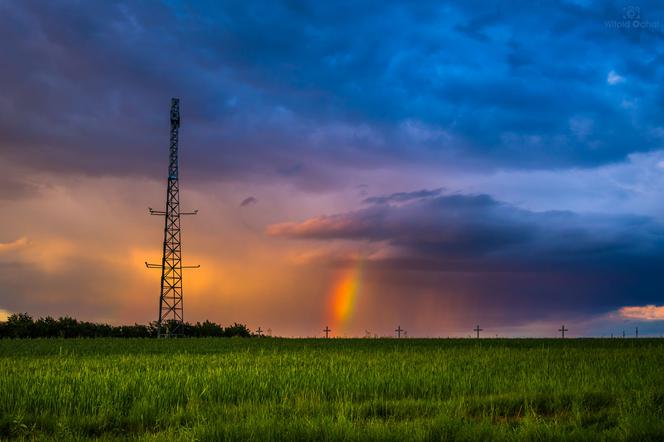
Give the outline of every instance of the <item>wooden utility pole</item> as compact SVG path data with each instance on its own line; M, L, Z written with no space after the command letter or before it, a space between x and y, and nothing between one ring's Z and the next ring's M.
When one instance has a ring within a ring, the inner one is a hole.
M563 340L565 337L565 332L569 331L569 329L565 328L565 325L563 324L560 329L557 330L560 332L561 332Z

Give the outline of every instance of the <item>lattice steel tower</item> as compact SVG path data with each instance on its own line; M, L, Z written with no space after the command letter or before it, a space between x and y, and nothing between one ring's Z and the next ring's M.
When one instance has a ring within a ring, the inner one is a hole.
M179 200L178 142L180 122L179 99L174 97L171 102L170 119L170 137L169 160L165 211L157 211L149 208L150 215L164 216L164 231L163 252L161 265L145 263L148 268L156 268L161 269L161 280L158 321L157 320L158 336L176 336L181 333L181 327L184 321L182 271L187 268L197 268L201 266L182 266L180 215L194 215L199 211L187 212L181 212Z

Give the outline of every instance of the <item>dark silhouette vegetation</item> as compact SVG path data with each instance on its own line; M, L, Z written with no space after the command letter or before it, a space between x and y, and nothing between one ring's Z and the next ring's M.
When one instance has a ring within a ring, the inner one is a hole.
M156 322L145 325L140 324L115 326L107 324L80 321L67 316L56 319L49 316L37 319L33 319L28 313L20 313L9 316L7 320L0 323L0 338L90 338L107 337L130 338L146 338L157 337L158 326ZM195 324L183 323L177 326L177 337L255 337L244 324L235 323L227 327L206 320ZM171 320L162 325L162 332L176 329Z

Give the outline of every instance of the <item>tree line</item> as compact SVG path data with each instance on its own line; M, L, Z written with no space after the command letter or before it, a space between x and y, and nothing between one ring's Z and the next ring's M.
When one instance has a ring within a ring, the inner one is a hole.
M66 316L55 319L49 316L34 319L27 313L11 314L6 321L0 323L0 338L86 338L107 337L130 338L146 338L157 337L158 328L156 321L146 325L139 324L114 326L107 324L82 321ZM235 323L227 327L206 320L195 324L185 323L179 325L177 335L184 337L251 337L256 335L252 334L245 324ZM174 329L174 324L171 320L162 325L162 334L165 330Z

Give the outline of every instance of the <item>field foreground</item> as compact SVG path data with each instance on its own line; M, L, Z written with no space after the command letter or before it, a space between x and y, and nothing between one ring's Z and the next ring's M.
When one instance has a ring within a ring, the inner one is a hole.
M345 340L231 339L130 340L126 339L46 340L0 340L0 438L50 439L239 440L664 440L664 339L567 340L424 340L410 339Z

